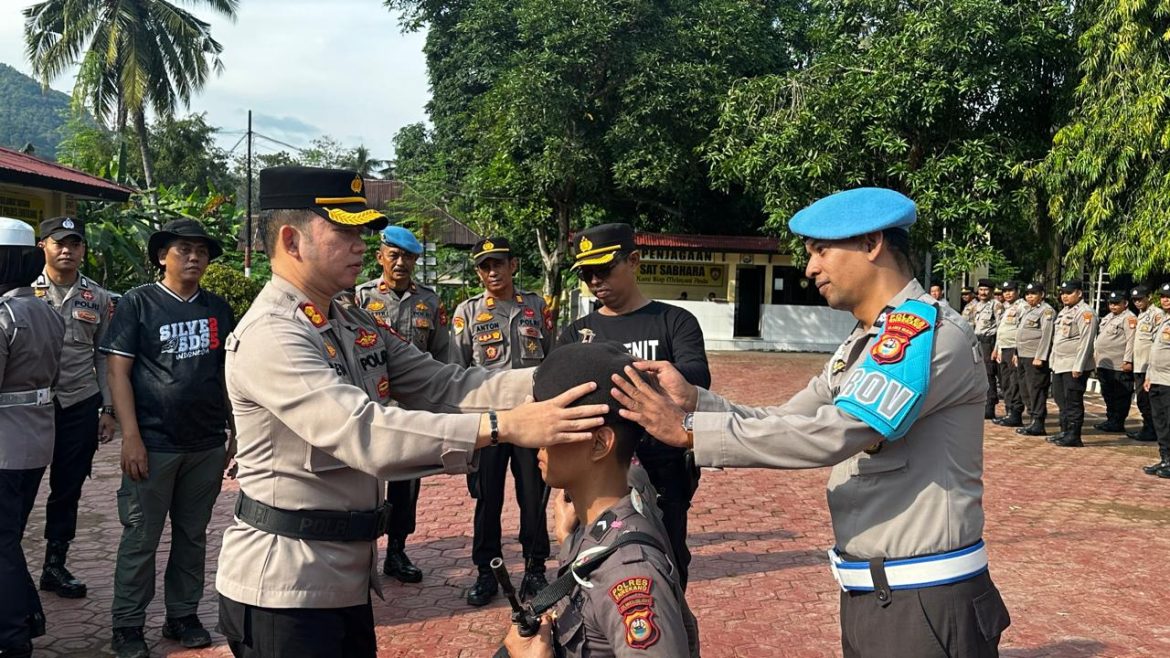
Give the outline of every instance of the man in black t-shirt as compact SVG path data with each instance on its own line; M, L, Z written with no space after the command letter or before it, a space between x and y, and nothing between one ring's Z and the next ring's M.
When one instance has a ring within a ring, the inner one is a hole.
M166 622L162 634L190 648L210 645L210 636L196 616L204 585L206 530L227 463L234 453L234 443L224 446L231 412L224 390L224 342L235 324L228 302L198 286L208 263L223 251L196 221L181 219L168 223L149 239L148 252L163 271L162 281L130 290L119 302L101 350L108 355L109 384L116 414L122 425L122 484L117 495L118 514L124 527L114 570L113 648L118 658L135 658L149 656L142 629L155 586L155 555L168 515L172 526L172 542L165 576Z
M598 340L621 342L636 358L670 361L692 385L709 387L711 380L702 331L694 316L682 308L647 299L638 286L637 275L640 258L632 227L626 224L605 224L582 231L573 238L575 261L572 267L602 305L600 309L581 318L564 328L557 341L557 345ZM638 447L636 454L658 492L658 500L682 586L686 587L691 556L686 544L688 510L698 483L699 472L684 450L666 445L647 435Z

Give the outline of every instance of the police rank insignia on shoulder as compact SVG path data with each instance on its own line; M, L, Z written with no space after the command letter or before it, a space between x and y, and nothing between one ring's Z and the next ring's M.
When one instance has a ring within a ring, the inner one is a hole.
M305 301L298 305L300 309L313 326L319 328L324 327L327 323L325 316L321 313L313 303Z
M465 321L463 317L458 316L453 319L452 325L453 323L454 332L456 335L460 334L464 330L466 325Z
M480 323L489 321L493 318L493 314L485 311L480 313L475 317L475 321Z
M623 618L626 631L625 637L627 645L632 648L642 650L654 645L660 639L660 633L654 621L652 586L652 579L648 577L630 577L616 584L610 589L610 594Z

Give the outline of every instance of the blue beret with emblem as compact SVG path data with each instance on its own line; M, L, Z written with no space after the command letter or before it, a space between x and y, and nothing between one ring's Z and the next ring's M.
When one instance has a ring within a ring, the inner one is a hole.
M418 255L422 254L423 248L417 239L411 231L401 226L392 225L387 227L381 231L381 241L388 246L396 246L411 254Z
M832 194L817 201L798 212L789 222L789 228L792 233L807 239L838 240L893 228L907 230L916 220L916 207L913 201L901 193L886 188L858 188Z

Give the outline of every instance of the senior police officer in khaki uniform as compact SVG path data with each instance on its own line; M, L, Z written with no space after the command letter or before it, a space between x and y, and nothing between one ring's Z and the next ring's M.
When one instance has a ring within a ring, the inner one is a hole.
M388 226L380 232L381 244L375 257L382 268L382 276L358 286L355 292L357 304L391 326L416 347L444 364L448 360L450 338L446 310L434 290L414 281L413 274L417 259L425 250L410 230L397 226ZM387 551L382 573L407 583L421 582L423 573L411 561L405 551L406 539L415 529L420 480L387 482L387 502L391 509L387 534Z
M54 445L54 424L53 387L57 382L65 334L64 322L58 314L37 299L30 285L44 266L44 253L37 247L32 227L22 221L0 217L0 589L0 656L16 658L32 656L31 639L45 633L45 621L37 591L29 574L21 544L24 531L45 469L51 461Z
M1058 313L1055 323L1051 357L1054 396L1060 412L1061 433L1048 438L1049 442L1062 447L1083 447L1081 436L1084 415L1084 404L1083 400L1088 374L1095 367L1093 344L1098 328L1098 319L1094 311L1082 300L1082 283L1078 280L1067 280L1060 285L1061 297L1064 308Z
M999 397L998 392L999 387L997 365L993 358L998 324L1003 311L1003 305L992 297L992 281L988 279L979 279L977 290L977 300L970 305L969 318L979 343L987 384L987 391L984 418L988 420L994 420Z
M1170 283L1166 283L1159 287L1160 305L1163 311L1162 320L1154 330L1148 365L1143 386L1148 394L1159 451L1159 461L1143 468L1145 473L1162 478L1170 478Z
M1041 282L1031 282L1024 287L1024 299L1028 305L1021 318L1016 338L1016 360L1024 390L1025 403L1032 423L1015 431L1019 434L1030 436L1044 436L1047 411L1048 392L1051 382L1049 359L1053 337L1056 312L1045 300L1045 289Z
M75 538L78 506L84 482L89 475L99 442L107 442L113 438L116 426L107 377L106 354L98 349L108 328L112 314L111 298L108 292L78 271L86 253L85 222L74 217L58 217L40 222L40 246L45 252L46 267L33 285L36 295L48 303L64 319L66 331L55 403L55 435L53 460L49 473L49 493L46 509L45 536L47 541L44 565L39 587L65 598L84 598L88 588L67 569L66 562L70 543Z
M517 289L513 283L518 264L505 237L489 237L474 245L472 252L477 274L486 291L458 304L453 316L452 364L481 366L493 370L504 370L539 365L552 347L553 335L551 317L540 295ZM514 446L500 446L481 451L479 470L468 478L469 489L475 498L472 559L478 570L477 582L467 595L468 605L485 606L497 593L497 582L490 570L490 561L502 554L500 516L502 512L507 471L510 459L520 510L520 539L526 569L519 590L521 598L529 598L546 585L545 562L550 555L545 507L545 485L538 468L536 451Z
M1148 393L1144 385L1151 349L1159 326L1164 318L1164 314L1159 305L1151 304L1149 288L1141 284L1130 290L1129 296L1138 312L1134 331L1127 346L1126 361L1132 363L1137 406L1142 417L1142 426L1139 430L1127 432L1127 437L1139 441L1153 441L1157 440Z
M756 409L736 404L687 383L675 369L664 362L640 362L626 371L633 381L616 378L623 416L640 422L650 434L673 445L693 446L697 463L706 466L792 468L832 466L827 493L837 545L830 551L831 569L841 587L842 648L844 656L994 656L1010 617L990 576L983 540L983 424L980 416L985 399L977 341L969 326L953 311L935 302L912 277L908 229L917 214L912 200L892 190L861 188L831 195L800 211L788 224L794 234L803 236L810 259L805 271L832 308L850 311L858 320L858 326L807 387L782 406ZM638 370L655 374L668 399L642 379Z
M260 172L262 220L274 275L227 340L227 386L238 432L239 495L234 522L225 530L215 586L220 594L220 627L235 657L320 656L372 657L377 654L369 592L380 593L375 539L385 531L382 481L445 472L463 472L473 465L476 448L503 443L538 447L558 441L588 439L608 407L602 405L565 406L593 387L578 387L555 400L512 407L531 393L531 370L497 373L442 364L408 345L387 325L336 295L353 284L362 268L364 227L382 228L386 217L366 205L362 180L354 171L281 166ZM383 404L393 398L400 406Z
M1005 415L992 421L996 424L1007 427L1021 427L1023 423L1022 418L1025 408L1022 381L1016 365L1016 350L1017 334L1021 318L1028 307L1027 303L1019 294L1019 284L1013 280L1003 281L1000 287L1003 291L1005 306L997 329L994 359L998 365L999 381L1003 388L1005 408Z
M1099 320L1099 330L1093 346L1096 364L1096 373L1106 407L1106 421L1094 425L1095 429L1105 432L1123 432L1133 399L1133 384L1132 361L1127 361L1127 351L1136 328L1137 318L1128 308L1127 294L1123 291L1111 291L1107 298L1109 313Z

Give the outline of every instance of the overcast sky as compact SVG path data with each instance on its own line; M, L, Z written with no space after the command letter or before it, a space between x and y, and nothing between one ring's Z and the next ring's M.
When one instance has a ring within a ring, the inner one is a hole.
M429 97L423 48L425 33L402 34L397 17L376 0L242 0L235 23L197 6L195 13L212 24L212 36L223 45L224 74L210 80L202 93L192 99L190 112L206 112L210 123L221 128L220 142L226 150L236 144L246 127L248 109L253 110L253 130L300 147L316 136L329 135L350 147L365 143L377 158L390 157L392 136L404 125L426 120L424 107ZM21 12L32 0L0 0L0 60L28 74L31 69L24 55ZM53 88L70 93L74 74L74 70L49 83ZM258 152L272 152L282 147L257 141ZM190 10L195 3L178 1L179 5Z

